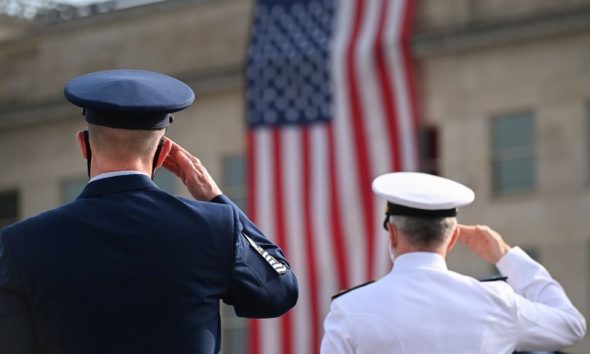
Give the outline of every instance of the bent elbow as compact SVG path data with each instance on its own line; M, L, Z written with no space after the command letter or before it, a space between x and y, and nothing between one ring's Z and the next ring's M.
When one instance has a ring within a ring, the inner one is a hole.
M283 286L281 295L275 295L273 299L269 299L268 303L267 312L265 317L278 317L286 313L296 305L298 298L298 285L295 278L291 273L291 281L288 282Z
M567 347L572 346L579 342L585 336L586 332L586 322L583 316L579 315L568 321L567 327L567 335L565 335L563 339L563 343L561 343L561 347Z
M572 326L571 331L574 338L574 342L572 345L576 343L581 340L585 336L587 327L586 322L584 317L580 315L580 318L572 324Z

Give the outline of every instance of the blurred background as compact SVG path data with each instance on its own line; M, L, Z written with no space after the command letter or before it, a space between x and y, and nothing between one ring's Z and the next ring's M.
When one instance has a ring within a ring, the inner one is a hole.
M503 234L510 244L519 245L548 268L587 319L590 311L590 50L590 0L415 0L407 43L411 61L412 91L415 107L419 169L461 181L476 191L476 202L460 212L460 222L488 224ZM87 181L85 161L81 157L73 135L86 126L79 109L67 103L62 94L64 84L71 78L92 71L115 68L146 69L170 74L188 83L197 92L197 102L187 111L178 113L167 134L201 159L226 193L246 211L249 203L248 182L248 133L247 114L253 114L245 94L250 86L245 72L252 54L249 50L257 2L250 0L61 0L0 0L0 213L0 227L75 199ZM263 352L259 330L251 331L252 323L235 317L231 309L223 307L223 353ZM449 268L475 276L494 274L495 270L460 246L449 257ZM178 195L188 195L180 181L166 171L158 170L155 181L161 188ZM566 352L590 353L590 341L586 339ZM331 293L321 295L318 318L324 318ZM329 257L334 249L321 248L314 252ZM347 204L347 213L361 212ZM307 347L314 348L320 331ZM315 350L289 349L296 354Z

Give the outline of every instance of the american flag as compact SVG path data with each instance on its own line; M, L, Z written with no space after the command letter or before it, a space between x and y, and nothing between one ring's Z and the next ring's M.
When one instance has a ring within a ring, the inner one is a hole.
M255 8L246 69L246 89L248 117L249 214L265 233L283 248L299 281L300 296L297 306L280 319L252 320L249 324L249 350L250 354L267 353L300 354L317 353L323 332L322 323L329 308L331 294L386 274L391 266L387 249L387 238L382 228L384 202L377 200L371 192L371 180L380 174L397 170L418 170L417 127L408 42L414 0L259 0Z

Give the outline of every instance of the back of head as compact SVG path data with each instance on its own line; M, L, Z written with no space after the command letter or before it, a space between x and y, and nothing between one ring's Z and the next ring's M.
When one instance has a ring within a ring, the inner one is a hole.
M150 161L152 174L159 162L160 150L157 145L163 135L163 131L173 120L172 113L185 109L193 103L195 96L191 88L183 82L170 76L154 72L141 70L104 70L79 76L69 81L64 88L64 95L72 103L82 108L86 120L89 124L89 134L79 133L78 137L83 155L87 158L88 174L122 170L135 170L146 171Z
M437 176L414 172L396 172L382 175L374 179L372 187L374 192L387 201L386 216L384 226L387 230L387 222L391 222L413 250L433 251L450 243L454 231L457 224L457 209L474 201L474 194L472 190L458 182Z
M427 217L401 216L394 215L390 217L390 221L402 234L408 242L417 249L431 250L439 247L447 243L457 223L456 217L437 217L433 218Z
M114 161L126 161L138 159L150 159L154 156L158 143L164 134L164 130L134 130L115 128L89 124L89 131L90 143L95 154Z

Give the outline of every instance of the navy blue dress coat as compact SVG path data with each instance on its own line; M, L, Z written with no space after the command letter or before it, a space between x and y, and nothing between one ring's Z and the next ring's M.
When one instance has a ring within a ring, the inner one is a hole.
M0 354L182 354L217 353L220 349L220 329L219 300L233 305L238 316L259 318L280 316L295 305L298 294L297 282L281 250L266 238L228 198L222 195L208 203L175 197L159 189L146 175L124 175L90 182L75 201L3 229L0 235ZM277 261L285 265L287 271L281 274L251 245L243 234L248 236Z

